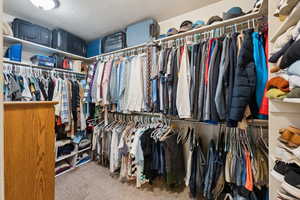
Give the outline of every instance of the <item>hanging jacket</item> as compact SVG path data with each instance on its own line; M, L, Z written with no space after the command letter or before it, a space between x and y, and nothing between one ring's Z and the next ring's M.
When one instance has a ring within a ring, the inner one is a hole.
M264 48L263 40L261 36L260 36L258 32L254 32L252 35L253 41L253 52L256 70L256 101L258 108L261 108L262 106L263 101L265 97L265 91L266 85L268 78L268 72L266 58ZM262 116L258 116L258 118L262 118ZM264 108L267 109L269 108Z
M195 59L194 63L195 67L195 85L193 99L193 118L196 119L197 119L198 113L198 102L199 96L200 78L201 78L200 75L201 62L202 54L202 50L204 43L202 43L197 45L197 48L195 48L195 52L196 51L194 60Z
M253 55L253 47L252 38L253 28L248 30L244 31L244 39L238 58L237 67L235 75L234 88L233 88L231 108L230 109L228 126L237 126L237 122L242 120L244 115L245 110L247 105L250 105L251 110L255 112L255 97L256 77L256 73Z
M234 85L234 80L235 82L234 76L235 78L235 73L237 62L237 38L239 34L240 33L234 33L231 38L230 48L229 55L229 66L226 71L225 74L224 81L225 79L225 87L228 88L227 95L228 93L227 97L226 114L227 114L226 118L228 121L230 112L232 100L232 96Z
M218 47L216 55L216 57L210 78L211 85L210 90L211 88L211 92L212 98L211 96L210 111L211 111L210 115L210 119L215 122L221 121L220 120L219 115L217 111L215 100L217 87L219 75L221 58L221 55L223 47L222 43L222 39L219 39L215 41L218 43Z
M225 87L224 80L225 72L226 72L229 65L229 51L230 39L226 37L223 42L223 48L221 57L220 68L217 86L216 91L215 102L217 111L221 120L225 120L226 112L226 96L227 88Z

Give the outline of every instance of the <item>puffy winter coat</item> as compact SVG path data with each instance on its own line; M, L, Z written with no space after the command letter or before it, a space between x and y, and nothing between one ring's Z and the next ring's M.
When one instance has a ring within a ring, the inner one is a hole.
M248 30L244 31L244 40L238 57L237 68L235 74L235 79L233 91L232 101L230 109L229 120L231 122L230 126L236 126L238 121L242 121L246 107L249 104L253 115L256 109L257 112L257 106L255 106L255 100L256 78L256 74L254 61L253 54L253 47L252 38L253 28Z

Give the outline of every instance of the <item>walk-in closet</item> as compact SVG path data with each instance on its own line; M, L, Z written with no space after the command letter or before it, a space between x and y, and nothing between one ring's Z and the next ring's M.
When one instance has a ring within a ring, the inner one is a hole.
M0 200L189 200L300 200L300 21L300 0L147 0L106 0L102 1L42 0L2 0L0 10L2 14L0 86Z

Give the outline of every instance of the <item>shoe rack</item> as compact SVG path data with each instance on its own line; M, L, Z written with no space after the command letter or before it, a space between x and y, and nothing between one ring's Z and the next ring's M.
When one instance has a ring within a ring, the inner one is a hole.
M274 166L275 162L276 149L278 142L279 133L279 129L286 128L290 125L300 128L300 102L296 103L291 103L279 101L270 100L269 105L269 167L270 173L269 172L270 195L270 199L277 199L277 191L281 188L281 183L271 175L271 172ZM278 2L276 1L269 0L269 15L268 19L269 23L269 49L272 49L272 46L278 36L287 30L291 26L300 20L299 9L297 12L293 11L290 16L285 19L285 21L281 22L277 18L273 16L275 10ZM270 74L270 78L274 75ZM269 68L272 66L270 64Z

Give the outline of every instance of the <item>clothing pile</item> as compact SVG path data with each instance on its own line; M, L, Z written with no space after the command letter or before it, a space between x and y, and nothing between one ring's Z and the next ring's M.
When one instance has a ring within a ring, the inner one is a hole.
M232 35L219 38L215 38L195 44L188 45L178 48L163 48L154 53L153 62L151 73L152 87L152 100L154 112L160 112L170 115L179 115L180 118L193 118L200 121L213 122L217 122L226 121L230 127L234 126L246 116L248 117L251 115L256 118L266 119L268 112L268 102L264 95L266 83L268 79L268 73L266 55L267 35L254 32L252 28L241 33L233 33Z
M281 188L277 194L279 199L299 199L300 195L300 129L293 126L288 126L290 127L280 129L279 132L278 143L276 149L276 153L275 158L277 159L274 167L271 173L274 178L281 182Z
M239 130L232 129L232 130L221 131L218 141L211 140L208 147L206 162L198 141L190 143L190 147L197 148L190 152L191 162L188 158L188 166L186 178L186 183L190 187L191 196L195 198L200 195L204 197L204 199L225 199L225 196L233 197L233 199L248 199L246 200L268 199L268 150L262 138L258 137L254 139L246 133Z
M149 111L149 106L147 102L147 98L149 95L150 89L149 82L149 67L147 67L147 58L145 54L139 54L141 55L126 57L119 57L114 59L110 59L106 61L99 61L89 66L89 71L87 79L87 84L85 90L84 98L85 102L90 102L102 105L113 105L118 112L139 111L137 112L145 111Z
M43 74L34 73L40 71L34 71L32 68L29 74L27 70L23 71L25 67L21 67L18 71L16 66L14 70L4 70L3 74L4 78L4 101L56 101L59 103L55 105L56 127L57 139L66 139L66 135L72 136L79 130L85 130L86 126L86 113L83 102L83 92L85 85L85 80L78 81L73 78L68 78L65 76L60 76L58 73L54 74L47 73ZM12 64L4 64L5 69L11 68Z
M185 171L183 155L183 147L181 143L176 141L179 133L171 129L171 128L160 123L150 123L144 124L141 122L128 122L112 121L110 124L105 126L101 124L95 127L96 143L94 149L98 163L109 168L111 174L113 175L118 174L121 181L136 181L136 186L139 188L145 183L149 182L151 184L155 177L164 177L168 186L173 187L183 185L184 181Z
M271 72L276 74L273 78L269 80L267 87L268 92L267 95L269 98L276 99L280 99L287 102L298 101L300 97L300 56L299 52L300 44L300 21L298 24L290 28L283 34L277 39L272 50L271 55L269 62L274 63L274 65L271 69Z

